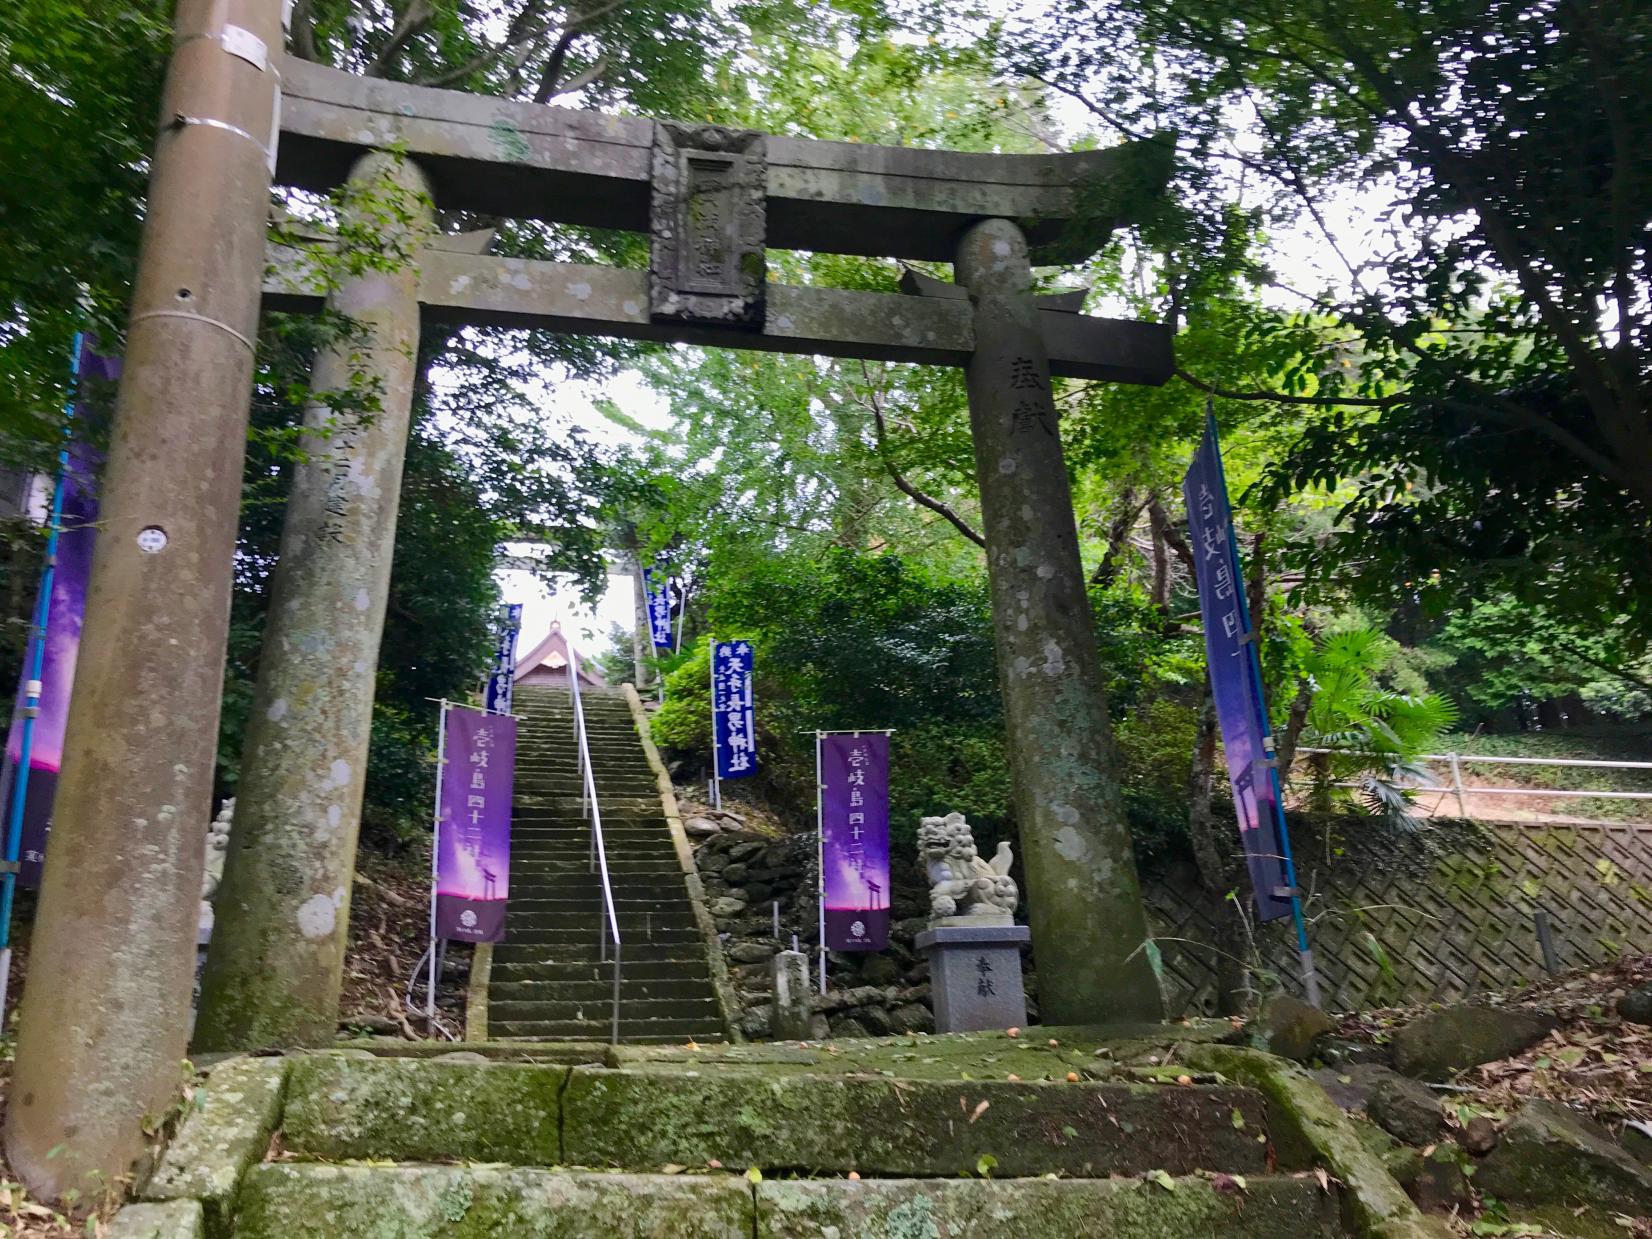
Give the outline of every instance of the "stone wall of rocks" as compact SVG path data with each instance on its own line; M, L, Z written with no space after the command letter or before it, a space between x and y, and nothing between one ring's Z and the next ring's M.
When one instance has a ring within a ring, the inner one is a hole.
M816 855L813 835L775 837L750 831L740 813L705 811L685 818L685 829L695 846L696 861L744 1014L741 1031L757 1041L770 1036L770 959L778 950L792 946L793 935L817 969ZM875 1036L933 1030L928 961L914 949L914 938L927 927L928 887L913 857L892 857L891 908L893 918L890 947L885 952L828 953L828 993L814 996L813 1037ZM779 935L774 931L778 903Z

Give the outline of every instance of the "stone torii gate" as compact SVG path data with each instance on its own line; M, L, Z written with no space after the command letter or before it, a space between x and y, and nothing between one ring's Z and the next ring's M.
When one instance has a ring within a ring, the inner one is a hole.
M352 346L382 380L382 409L347 434L311 443L316 459L294 479L243 768L235 842L219 898L220 934L204 986L202 1048L331 1040L418 322L474 323L964 367L1043 1018L1057 1024L1160 1016L1157 984L1140 950L1146 927L1114 763L1050 375L1161 384L1173 371L1168 328L1081 315L1078 296L1032 296L1030 264L1080 261L1104 244L1112 224L1084 218L1090 193L1155 161L1141 150L1008 156L851 145L589 113L370 80L281 56L280 0L180 0L113 441L104 482L104 517L30 966L34 977L74 976L74 986L30 985L23 1004L7 1138L13 1162L35 1190L51 1193L123 1172L141 1146L143 1117L166 1109L184 1046L201 853L198 824L207 819L257 310L321 306L301 254L265 249L269 184L318 189L385 174L444 209L649 232L653 252L647 271L461 253L417 210L397 225L417 267L358 275L329 296L367 332ZM900 295L774 284L766 279L767 247L953 262L958 283L909 276ZM336 350L318 359L317 389L346 364Z

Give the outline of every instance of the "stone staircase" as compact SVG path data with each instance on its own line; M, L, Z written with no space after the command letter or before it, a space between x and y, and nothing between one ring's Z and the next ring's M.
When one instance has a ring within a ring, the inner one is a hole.
M506 939L494 948L487 1007L489 1039L607 1041L610 1034L612 965L602 946L606 931L599 874L591 869L590 824L583 815L572 708L565 688L520 687L514 702L520 722ZM629 1042L718 1041L726 1036L711 980L705 939L696 920L684 872L660 803L659 790L625 699L618 691L586 690L582 697L622 946L620 1039Z
M466 1050L381 1042L290 1057L228 1060L208 1075L156 1172L109 1233L122 1239L193 1236L269 1239L543 1237L547 1239L1063 1239L1100 1234L1130 1239L1304 1239L1352 1235L1420 1239L1435 1235L1340 1112L1298 1067L1239 1046L1226 1023L1123 1029L1030 1029L1015 1039L1001 1033L763 1046L617 1046L493 1042Z

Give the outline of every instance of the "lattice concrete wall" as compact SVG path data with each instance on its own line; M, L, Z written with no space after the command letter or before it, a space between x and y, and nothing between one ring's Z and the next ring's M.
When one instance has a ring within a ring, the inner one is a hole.
M1319 835L1295 826L1299 879L1309 898L1307 914L1327 1005L1339 1010L1416 1001L1457 999L1481 990L1510 987L1545 975L1533 914L1539 907L1549 911L1560 968L1601 963L1624 951L1652 951L1652 825L1478 825L1447 823L1409 835L1375 824L1342 822ZM1147 898L1159 940L1172 1014L1211 1009L1213 973L1209 946L1212 937L1210 917L1192 871L1183 868L1148 882ZM1266 970L1290 992L1300 993L1294 938L1286 921L1263 927L1256 944Z

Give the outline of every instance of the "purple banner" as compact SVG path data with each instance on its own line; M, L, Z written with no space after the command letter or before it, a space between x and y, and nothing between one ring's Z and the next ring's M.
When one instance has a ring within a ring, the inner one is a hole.
M58 537L39 678L41 683L38 712L32 731L28 777L24 795L18 881L26 888L38 889L51 822L85 608L98 515L95 475L99 462L93 450L77 442L69 448L62 489L61 531ZM33 642L25 655L0 781L0 803L10 822L22 750L23 709L29 681L33 676ZM83 396L89 383L112 382L120 378L120 358L102 356L83 344L77 363L78 389Z
M819 747L824 915L827 947L838 951L878 951L888 947L890 922L889 777L889 737L883 734L831 734L818 737Z
M507 904L511 814L517 723L514 718L465 707L448 706L445 717L444 760L439 778L436 880L436 936L470 942L496 942L503 939Z
M1260 922L1291 916L1292 869L1258 661L1245 604L1238 548L1234 533L1214 420L1209 418L1202 441L1184 481L1183 492L1187 508L1205 638L1209 676L1229 771L1237 819Z

